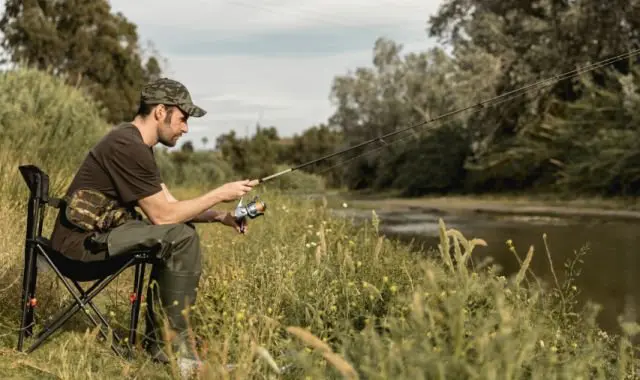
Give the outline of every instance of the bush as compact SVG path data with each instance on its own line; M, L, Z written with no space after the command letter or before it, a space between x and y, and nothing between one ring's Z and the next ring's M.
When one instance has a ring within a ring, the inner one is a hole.
M97 105L86 97L82 92L64 84L63 80L39 71L28 69L18 69L0 73L0 129L2 133L0 146L0 199L10 201L23 201L26 193L26 188L17 168L21 164L35 164L50 174L53 192L63 191L69 183L74 172L93 144L108 131L109 126L101 119Z
M320 191L325 190L326 186L325 180L322 176L305 172L301 170L298 170L293 172L285 174L266 183L267 186L281 190L288 191ZM287 169L288 167L284 165L278 165L275 171L276 173Z
M213 152L189 152L179 151L169 152L165 149L157 149L155 153L159 168L164 181L171 186L191 187L199 189L208 189L226 182L241 179L239 176L235 175L230 164L221 158Z

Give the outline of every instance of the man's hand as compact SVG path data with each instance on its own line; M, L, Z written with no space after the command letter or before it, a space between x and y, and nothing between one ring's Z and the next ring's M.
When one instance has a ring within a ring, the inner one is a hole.
M251 191L254 186L258 184L258 180L242 180L244 181L239 181L227 183L217 188L215 191L220 197L223 202L228 202L240 199L250 191Z
M241 233L245 233L247 232L247 228L246 219L242 220L241 224L238 224L235 217L232 212L227 212L219 219L220 223L235 228L237 232Z

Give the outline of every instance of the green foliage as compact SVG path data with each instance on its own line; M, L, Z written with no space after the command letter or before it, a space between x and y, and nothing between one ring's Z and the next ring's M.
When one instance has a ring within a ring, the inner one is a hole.
M633 29L639 24L636 17L640 12L640 4L623 0L604 3L594 0L577 2L537 1L496 1L450 0L442 4L439 12L430 19L430 34L451 43L456 59L471 52L487 54L500 62L500 73L491 79L492 95L497 95L552 76L574 69L578 66L615 56L640 45L640 41ZM548 121L553 116L565 117L557 112L586 96L579 81L563 80L544 90L535 91L516 100L479 112L469 120L469 128L477 131L474 141L475 148L466 165L470 175L469 184L472 189L494 191L547 187L556 188L557 180L564 175L558 166L559 162L581 160L578 156L569 158L568 154L580 154L570 146L583 132L590 136L599 135L595 121L590 129L576 127L574 132L553 130L559 124ZM585 74L582 78L597 77L596 85L619 94L621 89L615 82L616 73L627 73L632 61L620 61L612 65L613 70L601 69L592 74ZM595 120L624 124L610 112L600 108L593 115ZM562 183L571 184L568 191L583 190L591 186L578 185L573 179ZM590 181L585 175L582 180Z
M47 71L57 76L62 76L70 85L79 86L99 102L109 122L116 123L131 119L137 110L140 89L146 81L161 74L158 58L150 55L144 63L135 25L127 20L123 14L112 14L107 0L70 0L58 1L28 0L5 0L5 13L0 21L0 30L3 34L2 47L8 54L12 62Z
M462 113L398 137L402 142L386 147L381 144L369 146L370 152L355 160L342 172L336 171L342 182L351 189L403 189L405 195L419 195L435 192L555 191L607 195L635 194L639 177L634 142L637 137L638 121L632 110L636 105L638 78L633 65L638 62L636 58L621 61L574 79L563 80L508 101ZM448 45L448 52L438 48L402 56L402 46L385 39L376 40L373 51L373 67L360 67L333 80L332 96L337 108L329 121L344 133L345 145L351 145L428 120L591 63L620 54L640 46L635 28L639 25L640 3L618 0L608 3L592 0L573 2L512 0L508 1L446 0L429 22L429 34ZM427 135L437 128L455 131L449 140L448 151Z
M341 132L334 127L323 124L306 129L303 133L294 135L290 142L284 144L280 151L280 155L279 162L287 163L294 166L306 163L328 155L343 149L343 136ZM339 187L341 184L341 171L331 168L345 158L338 156L331 160L326 160L310 166L305 169L322 175L330 186Z
M464 163L470 152L467 134L462 123L450 123L423 135L416 139L412 139L398 148L399 152L393 155L393 161L389 162L383 161L376 185L379 189L389 188L402 190L402 194L406 196L413 196L428 193L446 193L454 189L463 189L466 172L464 168ZM390 185L384 186L384 181L388 181Z
M215 152L201 151L193 151L185 150L169 152L167 149L155 149L155 156L162 176L168 185L173 186L186 186L201 189L210 189L230 181L240 180L241 178L234 172L229 163L222 159Z
M110 128L101 118L96 104L87 98L79 91L66 85L63 81L39 71L28 69L4 71L0 76L0 128L2 135L0 142L0 194L3 201L23 201L26 188L17 168L20 164L34 164L51 174L52 191L59 192L64 189L91 146Z
M296 171L276 178L266 183L265 186L287 191L297 191L305 193L321 192L326 189L326 182L323 177L315 174L308 173L303 170L296 170ZM278 172L287 169L288 167L284 165L279 165L274 169Z
M380 38L374 48L374 68L359 68L353 73L335 78L332 95L337 108L330 121L341 128L348 145L353 146L370 139L429 120L463 106L472 86L477 84L477 78L473 78L439 47L423 53L411 53L401 58L402 46ZM352 162L344 175L345 184L354 189L365 188L381 189L408 186L408 194L418 194L434 189L438 191L447 190L460 183L460 159L464 160L470 147L468 132L459 124L465 121L465 115L459 115L446 121L419 127L376 144L372 144L354 153L363 155ZM447 166L453 173L440 172L439 178L450 176L450 181L427 177L442 169L441 162L457 162L458 166ZM471 68L490 77L494 68ZM476 86L475 91L481 92L483 86ZM447 151L447 158L441 155ZM385 148L384 143L392 144ZM401 139L404 143L398 144Z
M581 91L583 95L579 101L560 105L557 115L548 117L547 127L553 132L558 147L553 158L558 164L558 185L566 189L574 189L585 193L611 195L639 195L640 175L638 161L640 150L636 143L640 137L640 118L637 113L640 102L640 70L635 66L629 75L623 75L610 71L611 83L606 88L599 85L593 80L587 77L581 81Z
M216 140L216 149L220 152L223 159L230 163L235 172L239 175L249 178L258 178L274 173L282 147L275 127L264 128L257 125L256 132L251 138L237 138L234 130L227 134L220 135Z

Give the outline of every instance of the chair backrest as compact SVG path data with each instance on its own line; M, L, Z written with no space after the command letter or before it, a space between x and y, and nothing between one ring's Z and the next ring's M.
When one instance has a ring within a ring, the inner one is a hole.
M28 239L34 239L41 236L45 213L45 207L48 205L55 208L60 207L61 199L49 197L49 176L43 171L35 165L21 165L19 170L30 191L28 207L26 237Z

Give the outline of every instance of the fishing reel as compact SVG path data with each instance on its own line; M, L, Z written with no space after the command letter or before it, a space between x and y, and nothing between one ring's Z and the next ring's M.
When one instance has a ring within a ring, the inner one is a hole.
M251 220L263 214L266 209L266 203L258 200L258 196L255 196L254 199L245 205L243 205L243 199L241 198L235 210L234 214L236 221L240 227L240 232L243 233L245 232L245 226L244 221L248 216Z

